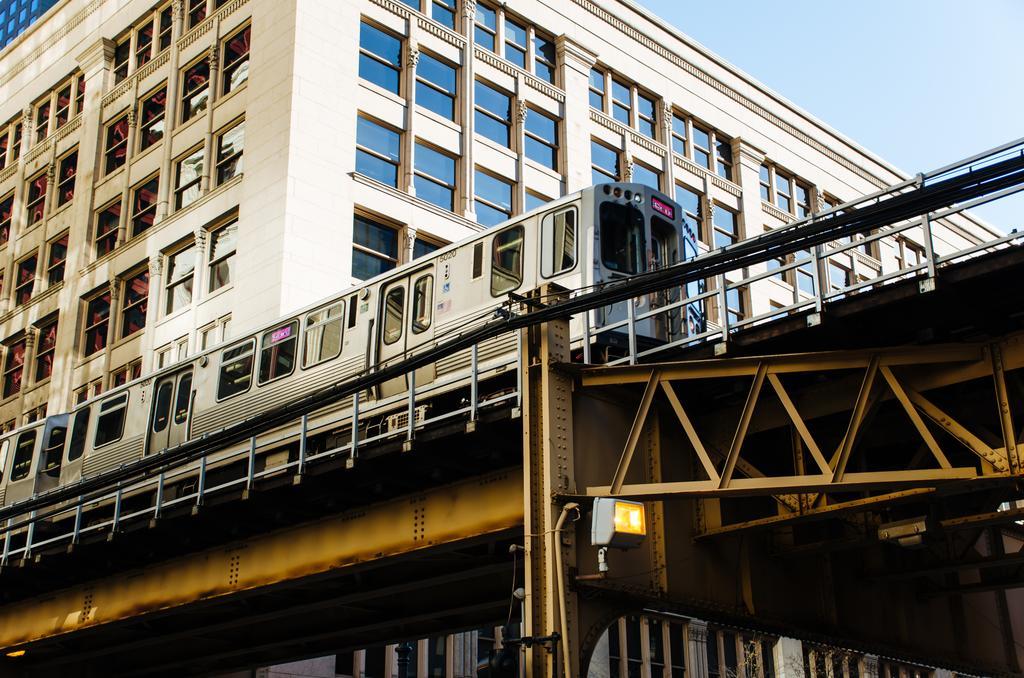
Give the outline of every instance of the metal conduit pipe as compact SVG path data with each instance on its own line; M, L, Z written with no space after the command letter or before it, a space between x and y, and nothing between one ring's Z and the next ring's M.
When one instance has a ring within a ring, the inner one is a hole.
M564 678L573 678L571 671L571 658L567 648L568 639L567 630L567 616L565 586L565 575L563 571L563 562L560 535L569 514L575 510L578 521L580 514L580 507L578 503L570 502L564 506L552 532L553 546L555 560L560 632L563 644L562 653Z

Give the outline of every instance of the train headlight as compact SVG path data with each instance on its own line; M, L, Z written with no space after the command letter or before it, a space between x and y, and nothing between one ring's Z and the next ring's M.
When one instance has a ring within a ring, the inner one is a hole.
M592 518L592 545L596 546L626 549L639 546L646 536L646 523L645 508L643 503L612 498L596 498L593 505Z

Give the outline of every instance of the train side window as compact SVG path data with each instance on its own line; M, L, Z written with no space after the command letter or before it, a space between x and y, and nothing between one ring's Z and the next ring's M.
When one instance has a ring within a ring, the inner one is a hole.
M17 445L15 449L10 480L13 482L21 480L28 476L31 467L31 463L38 430L34 429L20 434Z
M190 370L179 380L174 412L174 422L176 425L184 423L188 417L190 407L192 378L192 374Z
M348 298L349 307L348 312L348 328L354 328L356 324L357 299L355 295Z
M53 426L50 430L48 439L42 455L42 471L47 473L52 476L59 476L59 472L63 457L64 447L66 441L67 431L67 426Z
M0 442L0 482L2 482L6 472L6 466L10 445L10 437Z
M254 342L248 341L243 344L234 347L223 352L221 358L221 365L219 377L217 399L222 400L238 394L249 389L251 383L254 353Z
M91 408L87 407L77 411L74 419L71 440L68 455L68 463L78 460L84 453Z
M541 234L541 272L544 277L550 277L574 268L576 260L577 234L576 219L577 211L573 208L545 215L542 222Z
M401 339L403 327L403 318L405 299L405 286L398 286L389 290L384 300L383 342L389 346Z
M520 226L514 226L495 235L493 240L492 249L491 296L498 296L518 288L522 281L522 254L524 234L524 228Z
M100 404L94 443L94 448L116 441L122 437L128 401L128 393L123 393Z
M292 373L295 363L298 326L298 320L293 320L287 324L270 331L264 333L261 339L261 348L259 374L259 385L284 377Z
M413 287L412 332L416 334L422 333L430 328L432 317L432 307L433 275L424 275L417 279Z
M309 313L306 317L303 344L303 354L302 367L307 368L337 357L341 353L342 343L344 308L343 301L325 308Z
M483 242L479 242L474 245L473 251L472 274L472 279L476 279L482 276Z
M166 380L161 383L156 395L156 403L154 409L154 414L152 430L157 433L161 432L166 429L170 418L170 401L172 397L173 385L173 380Z

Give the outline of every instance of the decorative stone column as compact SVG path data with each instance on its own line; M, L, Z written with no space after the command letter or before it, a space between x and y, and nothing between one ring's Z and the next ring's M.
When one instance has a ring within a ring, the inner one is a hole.
M464 0L462 8L462 33L467 42L459 71L460 79L459 115L462 125L459 171L461 215L470 220L476 220L474 201L475 192L473 163L471 162L474 133L474 118L475 46L473 35L476 6L476 0Z
M521 74L517 74L516 81L516 112L513 129L514 141L514 149L516 153L516 181L514 187L512 210L513 214L524 212L526 204L525 169L525 123L529 114L529 109L525 99L525 79Z
M667 147L667 151L663 165L663 189L665 193L674 199L675 197L674 158L672 147L672 117L673 107L670 101L666 100L662 100L660 110L660 116L659 125L661 134L661 138Z
M147 331L143 335L140 348L142 355L142 363L141 368L142 374L147 374L155 369L155 326L159 318L159 307L157 302L160 298L160 292L162 284L162 277L163 259L159 253L154 253L148 263L149 270L148 293L145 322Z
M405 90L407 94L406 98L404 132L402 136L402 156L404 160L404 178L398 187L405 189L410 195L415 196L415 144L416 132L415 128L416 88L416 71L420 56L418 42L414 36L416 21L409 21L409 37L407 42L405 63L406 67L402 75Z
M172 5L172 36L168 63L170 76L167 81L163 144L161 152L161 168L154 224L158 224L171 212L169 203L174 177L172 164L173 160L171 139L176 128L179 114L179 77L180 57L177 47L177 43L182 34L184 18L183 0L173 0Z
M686 670L688 678L708 678L707 640L708 636L707 622L699 620L690 620L685 626L686 654Z
M566 97L563 109L563 139L560 145L560 161L565 177L567 194L591 185L590 129L589 84L590 71L596 62L597 55L581 45L564 33L556 38L556 65ZM573 153L567 152L570 148L574 149Z

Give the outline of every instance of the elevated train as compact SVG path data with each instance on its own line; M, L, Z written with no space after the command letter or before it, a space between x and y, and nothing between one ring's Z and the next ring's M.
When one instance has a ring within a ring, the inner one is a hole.
M571 290L630 276L696 256L698 250L696 226L685 221L681 207L668 197L641 184L615 183L587 188L376 277L263 328L99 395L71 410L22 427L0 438L0 505L7 506L58 486L68 485L221 428L403 356L490 313L513 293L524 293L550 281ZM441 403L468 388L472 356L467 350L415 371L417 400ZM516 337L508 334L479 345L476 356L477 380L488 389L507 387L508 364L516 359ZM704 330L703 311L694 303L655 322L651 319L636 324L637 340L659 343ZM408 375L380 384L360 402L361 421L370 422L402 409ZM351 397L316 414L318 422L341 421L351 416ZM595 312L594 329L625 319L627 306L623 303ZM634 301L638 313L679 300L681 290ZM263 451L260 466L268 466L289 450ZM582 321L574 318L572 335L583 340ZM320 445L337 443L338 432ZM167 492L186 492L184 484Z

